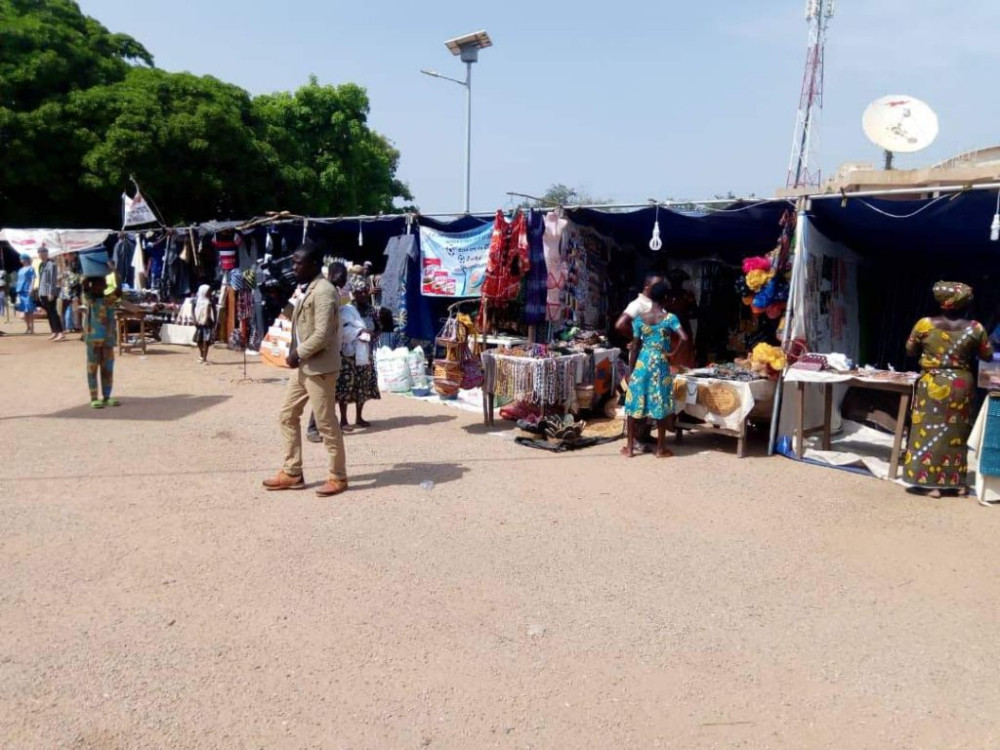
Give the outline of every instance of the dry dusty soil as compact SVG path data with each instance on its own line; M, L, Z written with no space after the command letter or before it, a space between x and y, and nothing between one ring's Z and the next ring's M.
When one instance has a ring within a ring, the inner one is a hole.
M275 420L282 393L281 372L256 364L243 383L239 355L216 349L211 367L198 366L191 351L160 346L117 362L119 409L95 413L86 407L83 344L9 335L0 340L2 460L0 489L0 748L1000 748L1000 513L964 499L918 499L879 481L760 455L737 461L727 439L691 438L674 459L620 458L614 444L564 456L532 451L483 429L477 415L389 396L369 407L373 428L347 437L352 490L333 500L319 500L310 492L265 495L258 483L276 468L280 450ZM321 446L307 445L307 480L319 481L325 464Z

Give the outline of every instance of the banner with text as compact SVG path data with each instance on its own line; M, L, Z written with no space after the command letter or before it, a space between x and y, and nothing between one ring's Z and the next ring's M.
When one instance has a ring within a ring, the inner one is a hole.
M427 296L463 298L480 296L486 269L492 235L493 223L486 223L481 227L461 233L446 233L425 227L420 227L422 277L421 284L422 294Z

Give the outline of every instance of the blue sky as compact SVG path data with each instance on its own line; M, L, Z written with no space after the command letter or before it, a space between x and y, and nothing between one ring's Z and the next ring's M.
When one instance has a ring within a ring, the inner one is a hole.
M408 182L423 212L456 211L463 205L464 93L458 86L418 74L422 67L461 77L464 69L443 46L443 40L485 27L496 42L474 69L473 211L508 206L507 190L538 194L557 181L618 202L641 202L649 198L706 198L726 193L769 195L784 184L807 42L803 0L716 0L710 3L649 0L484 3L465 0L429 0L423 3L226 0L80 0L81 9L111 29L137 36L164 69L213 75L257 93L298 87L313 73L326 83L356 82L369 89L372 125L392 140L402 153L400 177ZM926 165L968 149L999 143L1000 100L993 84L1000 57L1000 2L989 0L838 0L827 51L826 97L819 154L824 173L831 173L844 161L879 161L879 152L863 136L859 118L868 101L884 94L906 93L926 100L938 111L942 134L928 151L898 159L898 168Z

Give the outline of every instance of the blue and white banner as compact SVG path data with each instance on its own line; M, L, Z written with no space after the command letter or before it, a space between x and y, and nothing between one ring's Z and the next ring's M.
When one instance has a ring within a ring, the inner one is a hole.
M422 294L426 296L463 298L480 296L488 259L493 229L493 223L485 223L482 227L459 233L446 233L420 226L422 280L421 284Z

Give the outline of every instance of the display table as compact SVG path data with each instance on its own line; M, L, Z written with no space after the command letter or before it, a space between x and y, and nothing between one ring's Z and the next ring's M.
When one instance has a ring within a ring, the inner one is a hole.
M503 353L499 350L487 350L482 353L484 372L483 395L484 423L494 425L495 400L497 396L512 400L524 400L542 406L559 406L565 412L576 399L576 387L593 380L596 372L607 373L610 388L613 367L601 367L605 361L612 363L619 357L620 349L595 349L592 354L582 353L537 358Z
M684 432L705 432L737 438L737 457L745 457L747 426L750 419L770 419L776 391L776 381L765 379L743 381L699 376L696 371L674 376L674 409L677 419L675 425L676 441L681 444ZM684 415L700 419L701 424L683 419Z
M860 373L805 370L792 367L784 374L784 383L794 383L796 387L795 412L795 455L801 459L804 455L805 435L822 432L821 445L823 450L831 450L833 385L842 384L853 387L897 393L900 399L889 469L889 479L893 481L897 477L902 448L902 442L915 384L920 376L915 373L887 373L881 376L867 375ZM824 396L823 425L816 428L805 429L805 389L808 384L821 385Z

